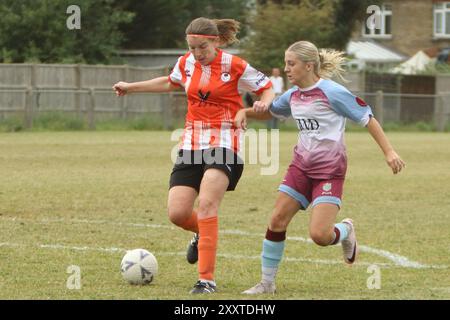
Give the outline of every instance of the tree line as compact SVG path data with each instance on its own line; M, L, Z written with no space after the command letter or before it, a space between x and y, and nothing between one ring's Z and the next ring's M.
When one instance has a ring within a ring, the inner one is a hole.
M212 18L233 18L241 22L240 45L246 58L251 59L253 65L260 67L283 65L283 50L290 44L301 39L312 41L320 47L344 48L355 26L356 21L365 19L367 6L374 3L375 0L181 0L77 0L75 4L80 7L80 29L68 29L66 21L70 16L65 10L75 2L71 0L1 0L0 5L0 63L15 62L113 64L122 62L117 53L121 49L186 48L184 29L192 19L202 16Z

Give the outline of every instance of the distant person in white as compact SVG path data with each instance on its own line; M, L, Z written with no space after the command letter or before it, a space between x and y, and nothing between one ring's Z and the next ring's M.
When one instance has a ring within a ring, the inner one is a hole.
M272 83L275 94L278 95L282 94L284 91L284 80L280 75L280 69L278 68L273 68L272 71L272 75L270 78L270 79Z
M281 95L284 91L284 81L283 77L280 76L281 73L279 68L273 68L272 71L272 75L270 79L272 83L275 94L277 96ZM278 128L278 119L275 117L271 118L273 119L268 120L267 125L268 129L274 129Z

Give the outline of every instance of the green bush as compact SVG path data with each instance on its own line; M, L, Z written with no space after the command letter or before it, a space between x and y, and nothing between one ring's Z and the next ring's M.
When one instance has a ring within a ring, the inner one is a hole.
M78 131L86 129L85 121L73 115L69 115L62 112L47 112L38 115L33 121L33 131Z
M72 131L89 130L86 119L75 115L62 112L44 112L34 117L32 129L26 129L24 125L23 117L19 116L11 116L7 118L0 119L0 132L39 131ZM164 130L164 120L160 114L153 114L128 119L110 118L96 119L95 128L96 131L143 131L148 130L157 131ZM436 131L435 125L430 122L420 121L415 123L387 122L382 126L385 132L431 132ZM299 131L293 120L278 121L280 131ZM348 120L346 127L346 132L366 132L367 128L362 127ZM248 127L256 130L261 129L267 129L267 121L263 121L249 120ZM172 129L184 127L184 119L178 118L172 121ZM444 130L450 133L450 123L448 123Z
M392 131L413 132L429 132L436 131L434 124L428 122L422 121L418 121L420 122L412 123L388 122L383 125L383 129L386 131Z
M155 114L151 115L144 116L128 119L120 119L116 118L112 119L105 119L96 121L96 130L101 131L116 131L135 130L139 131L148 130L164 130L164 120L159 114ZM184 123L182 119L174 119L172 124L172 128L184 128Z
M5 119L0 119L0 132L18 132L24 130L23 121L20 117L14 116L13 117L9 117Z
M444 128L445 132L450 132L450 121L445 128L445 130Z
M163 128L163 122L153 117L143 117L132 120L130 124L130 129L142 131L143 130L162 130Z

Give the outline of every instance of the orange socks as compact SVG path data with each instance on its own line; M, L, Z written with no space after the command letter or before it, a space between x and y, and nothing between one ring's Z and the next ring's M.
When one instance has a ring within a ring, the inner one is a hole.
M199 233L199 229L198 225L197 214L195 211L193 211L191 217L178 226L186 230L191 231L195 233Z
M218 218L217 216L205 219L198 220L198 227L200 236L199 240L198 249L198 253L199 257L198 264L199 279L204 280L214 281L214 272L215 268L216 254L218 238Z
M216 256L218 237L218 216L199 220L197 218L197 214L194 210L191 217L179 226L184 229L190 231L201 234L200 235L198 246L198 265L199 279L214 281L214 275Z

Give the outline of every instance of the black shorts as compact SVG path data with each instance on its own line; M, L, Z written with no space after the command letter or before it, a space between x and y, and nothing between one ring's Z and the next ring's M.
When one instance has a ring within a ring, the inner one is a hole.
M170 177L170 188L177 186L188 186L193 188L199 193L201 181L206 170L212 168L218 169L224 172L227 176L229 180L227 191L233 191L235 188L242 174L244 165L240 157L235 153L229 149L223 148L210 148L212 149L200 150L179 150L177 160Z

